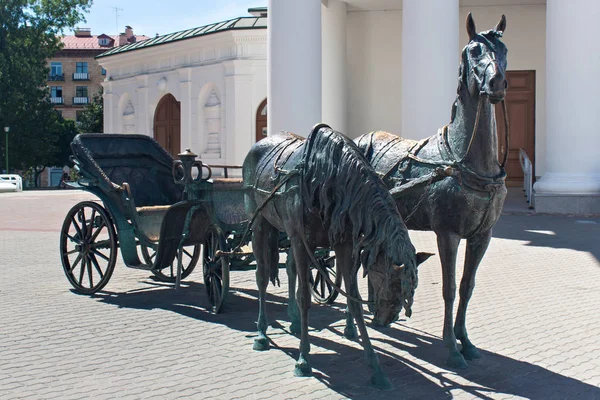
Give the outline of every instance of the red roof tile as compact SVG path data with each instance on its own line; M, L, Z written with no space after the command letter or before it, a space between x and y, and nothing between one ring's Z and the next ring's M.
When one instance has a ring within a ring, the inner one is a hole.
M69 35L61 37L61 41L64 45L63 50L99 49L109 49L115 47L115 44L118 43L118 36L106 35L102 34L97 36L96 35L88 36L81 36ZM98 40L98 36L105 37L111 37L114 41L111 45L107 46L100 46ZM136 42L144 40L149 39L149 37L142 35L134 35Z

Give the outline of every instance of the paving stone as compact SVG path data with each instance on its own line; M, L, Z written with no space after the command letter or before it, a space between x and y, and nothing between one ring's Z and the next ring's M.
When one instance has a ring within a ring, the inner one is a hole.
M267 352L252 351L257 315L257 294L254 271L232 271L232 287L224 314L211 315L200 271L195 271L179 291L157 284L147 272L125 268L120 260L106 289L94 296L75 295L64 275L58 252L59 231L65 214L74 203L94 197L77 191L31 192L0 194L0 210L11 210L0 221L0 399L77 399L202 398L387 399L470 399L474 398L589 399L600 398L600 321L597 311L600 300L599 224L579 224L576 217L503 215L496 227L491 245L480 266L467 320L470 338L483 354L482 359L469 362L469 369L457 371L445 367L447 352L442 342L443 310L440 261L435 256L421 266L412 319L403 317L389 328L368 330L382 365L396 389L384 393L368 386L371 371L366 367L361 343L343 338L345 300L340 296L333 306L311 306L310 314L311 360L315 374L313 378L295 378L292 373L300 340L290 334L286 311L287 293L285 270L280 270L281 287L269 287L268 316L273 325L268 332L275 345ZM410 232L416 249L437 253L435 236L427 232ZM462 241L456 275L461 276L465 247ZM366 280L360 279L360 292L366 295Z

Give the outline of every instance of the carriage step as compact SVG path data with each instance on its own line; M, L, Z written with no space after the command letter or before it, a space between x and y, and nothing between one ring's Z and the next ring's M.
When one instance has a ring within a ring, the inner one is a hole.
M217 250L215 253L215 257L226 256L246 256L253 255L253 252L228 252L220 250Z

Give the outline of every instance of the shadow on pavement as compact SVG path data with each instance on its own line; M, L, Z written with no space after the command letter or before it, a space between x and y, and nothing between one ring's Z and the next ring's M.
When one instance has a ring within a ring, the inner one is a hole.
M311 334L311 343L335 352L335 354L320 354L312 355L310 360L315 371L315 377L340 394L352 399L453 399L453 390L461 390L477 398L487 399L498 398L500 394L506 397L515 396L531 399L591 399L600 397L600 388L553 372L539 366L482 350L482 359L469 362L469 368L464 370L447 370L444 365L447 352L441 339L425 333L421 334L402 331L400 326L380 330L388 335L388 339L380 340L372 339L382 366L392 382L394 389L390 391L381 391L370 386L369 381L371 373L364 362L362 349L347 346L341 332L339 341L334 342L320 337L316 334ZM290 372L298 355L298 349L274 347L290 355ZM416 358L440 368L441 372L431 370L425 365L404 357L407 353ZM383 342L396 348L393 353L382 350L377 344Z
M184 316L206 322L225 325L238 331L251 332L256 332L256 320L258 313L258 291L254 289L239 288L231 287L222 311L218 314L213 313L203 284L192 282L182 282L180 289L176 290L170 285L147 280L142 283L148 284L147 288L120 293L103 290L90 297L102 302L123 308L142 309L161 309L175 312ZM311 329L322 330L344 317L343 310L330 306L318 306L313 304L311 310L318 310L318 318L311 319ZM287 297L282 297L267 293L267 308L270 321L282 320L287 321Z
M380 391L369 386L371 371L366 365L362 348L349 347L350 342L344 338L339 321L345 317L340 302L333 306L311 306L311 344L330 350L333 354L313 354L310 360L314 369L314 379L318 379L341 395L354 399L411 399L449 399L453 397L452 390L459 389L479 398L497 398L499 394L535 399L587 399L600 397L600 388L582 382L559 374L533 364L517 360L481 349L482 359L470 362L467 370L448 370L445 366L446 350L441 339L425 332L403 331L402 320L387 328L378 329L385 339L372 338L382 366L394 385L394 391ZM202 284L186 282L179 291L151 282L146 282L150 288L123 293L101 292L93 297L103 302L125 308L170 310L187 317L211 323L221 324L238 331L255 332L255 323L257 311L257 290L233 288L229 294L224 312L217 315L212 313ZM270 321L287 321L287 298L268 294L268 311ZM298 355L298 348L277 347L277 336L283 327L276 322L270 330L274 341L271 351L284 351L290 358L289 368L291 374ZM324 338L318 332L326 328L339 336L335 342ZM379 347L382 343L394 348L393 353ZM432 371L428 365L439 367ZM257 351L253 357L262 357ZM414 362L413 357L424 362Z
M600 261L600 247L597 242L600 235L600 221L591 218L541 215L502 215L493 230L493 237L524 241L528 242L526 246L562 248L588 252Z

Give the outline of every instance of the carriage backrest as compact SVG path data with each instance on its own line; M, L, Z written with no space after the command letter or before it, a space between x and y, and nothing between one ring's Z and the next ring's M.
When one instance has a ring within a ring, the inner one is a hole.
M111 184L122 185L125 181L129 184L136 206L150 206L174 204L182 199L182 187L174 183L172 173L173 158L152 138L146 135L126 134L98 134L90 133L77 135L71 144L74 157L78 160L83 175L101 181L107 189Z

